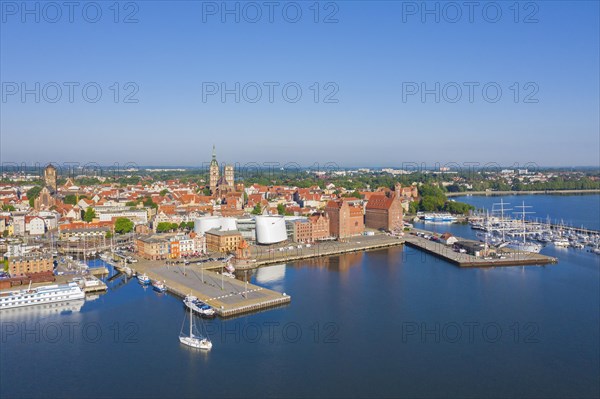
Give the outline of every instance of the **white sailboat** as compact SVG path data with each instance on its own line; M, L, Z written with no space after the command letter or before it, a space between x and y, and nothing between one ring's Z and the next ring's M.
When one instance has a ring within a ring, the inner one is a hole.
M210 350L212 347L212 343L207 337L205 338L199 335L195 335L193 331L194 329L194 316L192 310L190 306L190 318L189 335L184 334L185 317L179 337L181 343L191 347L206 350Z
M525 215L534 212L526 212L525 209L532 206L526 206L523 201L523 205L516 207L522 209L522 211L514 213L521 215L522 231L522 241L516 240L507 245L507 247L518 250L523 251L537 253L541 251L542 247L540 244L525 240L528 233L527 231L525 221Z

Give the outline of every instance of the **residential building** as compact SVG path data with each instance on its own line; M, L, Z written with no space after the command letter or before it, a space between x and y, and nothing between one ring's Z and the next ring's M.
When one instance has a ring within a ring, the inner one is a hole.
M160 235L149 235L147 236L140 236L135 239L135 244L138 256L151 260L158 260L167 259L169 256L169 252L170 246L168 238Z
M220 252L225 253L235 251L242 240L242 236L240 232L236 230L222 231L213 229L209 230L205 233L207 251L212 252Z
M46 230L46 225L43 218L36 216L30 217L32 216L25 216L25 229L28 234L33 235L43 235Z
M53 272L53 260L52 255L48 253L33 252L31 253L23 254L19 256L8 258L8 269L11 276L25 275Z

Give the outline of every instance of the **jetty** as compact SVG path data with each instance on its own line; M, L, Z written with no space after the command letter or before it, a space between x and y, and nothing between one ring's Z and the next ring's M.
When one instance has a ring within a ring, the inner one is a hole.
M141 262L128 266L137 274L145 273L152 281L164 281L167 291L181 298L191 294L215 309L216 314L224 318L265 309L281 306L290 303L291 297L285 293L281 293L249 283L247 279L243 281L225 276L194 264L165 265L164 261L159 266L154 262ZM118 265L114 268L121 269Z
M395 236L387 234L378 233L372 235L351 237L341 240L320 242L309 246L296 243L274 246L252 246L251 251L254 262L248 264L247 268L253 268L271 264L276 264L290 262L304 259L333 256L342 254L382 249L397 246L405 244L402 236ZM243 267L236 266L237 269L243 269Z
M405 241L407 245L416 248L461 267L482 267L515 266L538 265L554 264L558 262L556 258L536 253L503 248L498 249L495 256L477 256L473 254L458 252L453 249L453 247L440 242L438 242L416 235L410 234L405 236ZM471 241L456 237L459 241L466 242ZM423 231L429 234L434 233Z

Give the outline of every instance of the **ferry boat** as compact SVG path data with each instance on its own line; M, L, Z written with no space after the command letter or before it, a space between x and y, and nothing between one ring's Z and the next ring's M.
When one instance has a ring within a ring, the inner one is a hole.
M192 295L187 295L183 301L185 306L203 316L208 317L215 317L215 310L208 305L202 302L196 297Z
M431 213L427 214L424 214L423 217L424 220L430 222L454 222L458 219L456 217L450 214L438 213Z
M30 288L21 290L4 292L0 293L0 310L26 306L30 306L69 301L80 300L85 298L85 293L78 284L72 282L67 284L45 286L32 289Z
M138 282L142 285L146 285L150 284L151 280L150 279L146 274L142 274L137 276Z
M162 292L160 293L166 292L166 286L164 281L156 281L152 283L153 289L158 292Z

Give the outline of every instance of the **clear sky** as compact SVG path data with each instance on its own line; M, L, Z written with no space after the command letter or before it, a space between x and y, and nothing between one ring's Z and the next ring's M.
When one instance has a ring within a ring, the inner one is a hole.
M0 70L2 84L0 157L2 162L88 162L194 166L209 161L214 142L220 162L295 162L303 166L332 162L346 166L397 166L403 163L494 162L506 165L532 163L551 166L600 165L599 108L599 1L564 2L476 2L472 9L463 2L374 2L368 1L306 2L228 2L225 9L222 2L174 1L99 2L77 2L72 11L61 2L2 2Z

